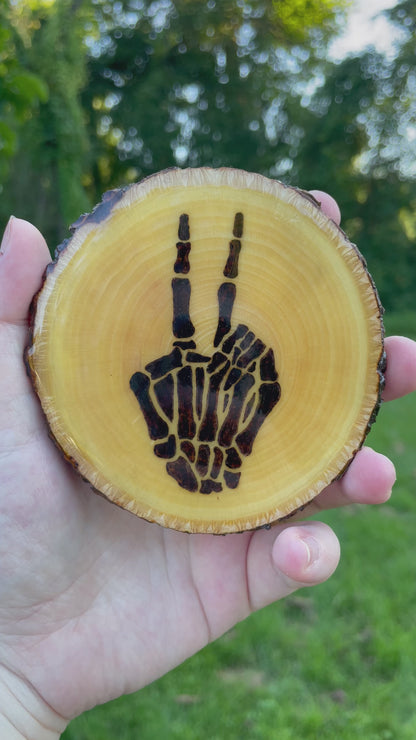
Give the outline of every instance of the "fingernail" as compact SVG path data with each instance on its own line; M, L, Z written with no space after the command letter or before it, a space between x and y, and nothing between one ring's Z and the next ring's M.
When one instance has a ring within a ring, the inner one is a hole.
M315 563L319 559L321 551L320 545L318 541L313 537L308 535L301 538L302 541L306 548L308 552L308 558L307 567L309 567Z
M14 220L14 216L11 216L6 226L2 239L0 246L0 255L4 255L6 252L10 244L11 238L12 225Z

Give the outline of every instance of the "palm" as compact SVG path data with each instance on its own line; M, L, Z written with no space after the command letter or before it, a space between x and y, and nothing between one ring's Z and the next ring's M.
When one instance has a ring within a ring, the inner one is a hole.
M169 669L249 613L244 574L245 554L249 537L219 539L208 536L193 537L162 529L133 517L93 494L63 460L48 437L37 401L31 394L23 366L16 371L16 357L9 355L2 374L9 378L8 400L2 400L13 407L16 423L0 432L0 448L6 451L13 438L13 447L4 459L0 474L0 486L7 480L14 481L9 497L2 502L1 516L7 521L4 531L0 564L1 603L8 606L1 610L0 626L11 644L18 642L24 649L18 668L29 674L32 683L41 685L44 698L64 714L72 714L126 691L135 689ZM218 613L215 593L221 601L220 573L223 586L235 583L236 593L229 612ZM59 686L48 662L58 643L66 678ZM25 330L21 327L7 328L8 338L19 348ZM78 679L84 674L85 684Z
M48 438L37 402L30 392L22 366L16 374L16 358L9 354L3 365L3 377L9 378L7 399L2 399L4 405L13 408L16 422L1 429L0 446L4 452L0 483L12 481L9 498L2 500L1 515L7 525L3 527L0 582L2 591L1 625L12 641L23 636L27 661L45 669L45 680L48 673L46 658L53 643L65 632L63 662L71 686L71 663L79 660L79 639L84 640L81 659L88 666L104 631L112 637L99 648L100 667L94 655L97 674L105 685L116 668L123 685L136 685L140 678L123 663L123 654L128 664L132 655L143 654L151 629L167 645L177 644L174 634L163 634L178 629L185 622L178 617L163 624L162 615L180 610L181 595L189 613L194 613L200 626L199 645L207 638L201 610L194 599L190 576L186 567L179 591L171 592L167 567L174 572L185 555L189 540L140 521L93 495L64 462ZM23 328L11 327L3 338L20 347ZM77 683L78 701L82 703L86 688ZM98 686L93 702L103 698ZM117 657L113 662L110 653Z
M332 531L316 522L290 528L281 526L274 530L223 537L179 534L142 521L93 494L64 461L49 438L39 404L33 394L22 363L22 354L27 336L23 318L48 256L40 238L20 222L20 237L16 234L15 252L0 258L0 373L0 514L1 536L0 571L0 663L25 677L55 710L69 718L88 707L144 685L164 673L253 611L302 585L316 583L331 575L339 556ZM359 455L342 483L336 483L317 500L322 507L341 504L344 499L378 501L385 499L392 484L392 466L382 457L364 452L360 468ZM321 557L307 565L302 544L309 536L320 542ZM414 378L416 353L409 346L406 373ZM411 389L413 380L404 379L395 394ZM355 485L354 470L359 474Z

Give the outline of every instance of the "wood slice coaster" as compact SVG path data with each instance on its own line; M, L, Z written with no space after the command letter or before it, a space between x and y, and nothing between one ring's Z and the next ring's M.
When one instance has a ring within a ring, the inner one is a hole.
M358 250L308 195L256 174L230 169L167 170L128 188L108 193L91 214L80 218L47 271L43 287L33 302L31 344L25 357L54 440L79 473L109 500L148 520L175 529L191 532L227 533L267 526L302 507L344 471L362 444L379 407L384 365L382 311L375 287Z

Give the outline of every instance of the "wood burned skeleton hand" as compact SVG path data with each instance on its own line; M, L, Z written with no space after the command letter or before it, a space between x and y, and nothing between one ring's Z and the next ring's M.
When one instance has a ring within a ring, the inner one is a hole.
M189 315L191 284L187 277L174 277L172 281L173 303L173 348L170 353L147 364L144 372L135 372L130 380L130 386L138 401L146 423L150 439L155 443L153 449L155 455L166 461L166 470L184 490L206 494L223 491L224 486L234 490L239 483L243 458L251 454L256 436L261 426L280 398L280 390L273 352L243 323L231 328L231 316L236 293L235 279L238 274L238 262L243 231L243 214L235 213L233 234L224 271L225 280L218 289L219 319L213 343L215 350L211 356L200 354L192 337L195 330ZM177 255L173 271L178 275L188 274L190 269L189 254L191 247L188 214L182 214L179 219Z

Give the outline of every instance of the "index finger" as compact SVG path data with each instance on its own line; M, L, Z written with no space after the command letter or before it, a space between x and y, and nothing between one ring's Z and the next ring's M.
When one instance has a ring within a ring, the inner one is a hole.
M385 388L383 392L383 400L387 401L396 399L415 391L416 389L416 342L407 337L399 336L393 336L385 339L385 347L387 358L387 363L385 375Z

